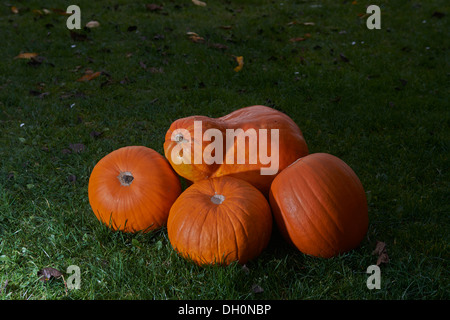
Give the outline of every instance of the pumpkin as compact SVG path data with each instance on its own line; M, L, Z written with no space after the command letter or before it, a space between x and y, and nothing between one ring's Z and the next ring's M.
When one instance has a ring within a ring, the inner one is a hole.
M271 186L269 200L276 223L283 236L299 250L304 253L309 255L329 258L350 250L358 246L366 234L368 227L368 207L364 189L359 179L353 170L342 160L332 155L324 153L315 153L299 159L281 172L274 180Z
M257 105L242 108L220 118L212 118L204 116L192 116L176 120L171 125L166 134L164 146L165 156L179 175L193 182L227 175L247 181L267 196L272 182L276 174L300 157L308 155L308 148L300 129L290 117L281 112L266 106Z
M183 257L199 265L217 264L227 265L234 261L244 264L248 261L258 256L268 244L272 229L272 217L269 204L261 192L245 181L227 176L199 181L187 188L174 203L170 211L167 226L169 240L173 248Z
M166 225L171 206L181 192L181 185L180 180L167 161L162 155L150 148L142 146L129 146L115 150L104 157L95 165L90 176L88 188L89 201L92 209L98 219L113 229L126 232L149 231Z

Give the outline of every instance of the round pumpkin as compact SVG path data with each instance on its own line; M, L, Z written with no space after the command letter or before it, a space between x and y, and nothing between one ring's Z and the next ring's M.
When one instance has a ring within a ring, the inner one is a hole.
M299 159L281 172L272 182L269 198L273 214L278 227L285 238L302 252L309 255L328 258L353 249L358 246L366 234L368 227L368 208L365 192L359 179L353 170L342 160L332 155L324 153L315 153Z
M192 116L176 120L171 125L166 134L164 146L165 155L176 172L181 176L193 182L227 175L244 180L250 183L267 196L273 179L279 172L297 159L308 154L308 148L300 128L289 116L284 113L269 107L260 105L256 105L238 109L225 116L217 118L212 118L204 116ZM220 137L220 143L218 143L216 135ZM208 133L215 134L212 138Z
M231 177L225 176L200 181L187 188L174 203L170 211L167 227L169 240L173 248L182 256L200 265L215 264L227 265L234 261L244 264L259 255L269 242L272 229L272 216L268 202L261 192L245 181Z
M94 167L90 176L88 189L89 201L92 209L98 219L113 229L126 232L149 231L166 225L171 206L181 192L181 184L179 178L164 157L152 149L142 146L128 146L113 151L100 160Z

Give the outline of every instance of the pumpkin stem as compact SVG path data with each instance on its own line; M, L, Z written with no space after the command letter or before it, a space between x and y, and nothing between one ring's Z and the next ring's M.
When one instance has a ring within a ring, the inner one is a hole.
M211 201L215 204L219 204L223 203L224 199L225 201L225 196L219 194L215 194L215 195L211 197Z
M183 141L184 140L184 136L180 133L179 133L175 135L175 141L178 143Z
M131 172L127 171L125 172L121 172L117 177L120 182L122 186L130 186L134 178Z

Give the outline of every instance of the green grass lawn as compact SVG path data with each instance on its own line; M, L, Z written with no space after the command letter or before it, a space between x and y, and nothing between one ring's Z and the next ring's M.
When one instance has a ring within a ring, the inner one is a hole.
M42 1L21 1L16 4L18 14L5 2L0 5L0 245L0 299L446 299L450 298L449 273L449 127L449 4L445 0L425 1L206 1L207 7L196 6L190 1L155 1L163 10L151 10L141 1L78 1L71 3L81 6L82 27L92 19L101 22L98 28L76 30L72 36L66 26L67 16L57 14L53 8L66 10L68 1L51 1L42 6ZM239 108L257 104L266 105L285 112L300 126L311 152L326 152L338 156L354 169L366 190L369 207L369 232L359 248L335 258L323 259L307 256L288 246L275 229L269 246L260 256L243 267L237 264L226 267L199 267L181 258L173 251L164 228L150 234L125 234L112 231L98 222L89 205L87 191L89 176L95 164L111 151L127 145L145 145L163 154L164 136L171 123L178 118L196 114L219 117ZM39 280L38 270L49 267L65 272L69 265L78 265L81 272L81 289L66 290L63 279ZM377 263L377 256L372 254L378 241L385 242L390 262L381 264L381 289L368 290L366 268ZM370 3L381 7L381 30L367 30L365 11ZM87 70L103 73L92 81L78 82ZM24 52L35 52L40 56L32 60L13 58ZM245 57L242 71L235 72L236 56ZM196 32L204 41L193 42L186 32ZM305 41L290 41L301 36Z

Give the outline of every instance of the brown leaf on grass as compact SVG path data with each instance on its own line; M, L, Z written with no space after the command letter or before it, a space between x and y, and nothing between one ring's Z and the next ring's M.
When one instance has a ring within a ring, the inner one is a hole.
M92 80L96 78L102 74L102 72L100 71L96 72L86 72L83 76L76 80L79 82L83 82Z
M26 52L28 53L22 53L14 57L14 59L30 59L34 57L38 56L38 53L30 53Z
M145 71L147 68L146 64L142 61L140 61L139 64Z
M39 270L37 273L38 276L40 281L47 281L51 279L52 278L59 278L63 276L63 273L56 269L49 267Z
M386 249L386 243L381 241L377 241L375 249L372 253L374 255L378 255L377 263L377 266L381 265L383 263L387 264L388 262L389 264L389 258Z
M202 37L198 36L190 36L190 40L196 43L202 43L206 40Z
M72 174L67 177L69 178L67 178L69 183L75 183L77 179L78 178L74 175Z
M164 73L164 69L161 67L150 67L148 70L152 73Z
M151 4L146 4L147 11L148 10L152 12L155 12L163 10L163 6L157 4L153 4L153 3Z
M361 13L363 12L357 14L357 16L361 19L367 18L366 17L370 14L366 13Z
M66 10L61 9L57 8L51 8L51 10L55 13L59 15L70 15L73 13L67 13Z
M293 42L297 42L304 41L307 39L303 37L294 37L296 38L292 38L288 41Z
M381 241L377 241L376 246L373 252L371 253L374 255L378 255L382 254L383 250L384 252L386 248L386 243Z
M86 25L87 28L95 28L100 26L100 23L97 21L89 21Z
M99 132L94 130L90 132L90 136L93 138L99 138L103 133L104 132Z
M239 65L234 68L235 73L236 72L238 72L242 70L244 64L244 60L243 56L238 56L236 57L235 58L238 64Z
M252 286L252 292L255 293L260 293L264 292L264 289L260 286L256 284L255 284L253 285Z
M387 254L387 253L383 252L385 253L383 253L378 257L377 262L377 266L381 265L382 263L386 264L389 263L389 258Z
M302 24L306 26L313 26L316 24L313 22L304 22L302 23L300 24ZM297 21L297 20L293 20L295 21L292 21L286 24L289 25L295 25L299 24L301 23Z
M214 44L210 44L209 47L217 49L224 50L228 49L228 46L224 45L220 43L212 43Z
M69 144L70 149L74 152L79 153L83 152L85 149L85 145L81 143L76 143L74 144Z
M192 0L192 3L198 6L200 6L205 7L207 4L205 2L197 0Z
M205 39L197 34L198 33L192 32L187 32L186 34L188 35L190 40L196 43L203 42L205 41Z

